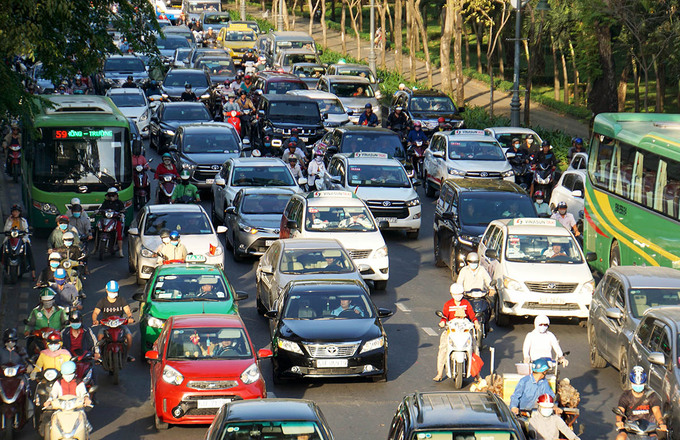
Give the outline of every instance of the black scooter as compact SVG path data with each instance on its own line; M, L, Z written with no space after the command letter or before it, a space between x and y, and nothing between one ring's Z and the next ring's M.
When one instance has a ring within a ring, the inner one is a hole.
M476 317L480 324L481 334L477 335L477 340L476 340L479 350L481 351L483 345L483 341L490 329L491 309L491 304L487 292L480 289L472 289L464 293L464 298L470 302Z
M15 284L21 276L29 270L27 257L30 245L22 239L28 234L25 232L15 227L4 233L7 237L2 247L2 262L4 275L10 284Z

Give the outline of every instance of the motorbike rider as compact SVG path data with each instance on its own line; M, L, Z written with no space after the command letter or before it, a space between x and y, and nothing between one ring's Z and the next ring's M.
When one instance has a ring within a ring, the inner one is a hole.
M14 204L11 209L11 213L6 222L4 228L4 232L10 232L14 227L27 234L30 232L28 223L26 219L22 217L22 208L18 204ZM31 270L32 280L36 280L35 264L30 239L28 235L24 235L22 239L26 246L26 271ZM7 236L4 241L9 240Z
M255 111L255 108L251 100L248 98L246 90L242 88L236 92L239 96L239 97L236 101L236 102L239 106L241 111L248 109L252 110L250 111Z
M538 401L538 397L544 394L549 394L554 399L555 395L546 377L549 367L546 359L540 358L531 363L532 374L525 376L519 380L513 393L510 399L510 407L512 412L517 416L521 411L526 412L531 412L535 407Z
M129 75L126 80L121 86L123 88L136 88L139 86L135 83L134 78L132 75Z
M580 233L578 229L577 224L573 215L573 214L567 212L568 206L566 202L562 201L558 203L556 212L550 217L560 222L566 229L572 231L575 237L579 237Z
M550 217L552 213L549 204L545 203L543 191L537 190L534 194L534 206L539 217Z
M48 266L42 270L37 278L36 282L36 286L47 285L52 282L54 282L54 273L60 266L62 260L61 256L62 255L55 251L49 254Z
M2 145L3 149L5 153L5 171L8 172L10 171L9 166L9 162L10 158L9 153L9 146L22 146L22 136L19 125L15 123L11 124L11 129L9 133L4 137Z
M3 345L0 349L0 365L11 364L24 365L28 365L28 356L25 350L21 347L17 345L18 335L16 328L7 328L3 334Z
M248 61L255 63L259 62L258 61L258 57L253 48L249 48L243 56L242 59L242 64L245 66Z
M473 323L478 334L480 333L480 326L470 302L463 298L464 290L463 286L457 282L450 285L450 291L451 299L444 304L442 311L444 316L438 324L440 328L445 328L447 321L459 318L466 318ZM442 332L440 339L437 360L437 374L432 380L438 382L442 381L444 377L444 370L446 366L447 353L448 349L448 336L446 332ZM473 339L472 345L476 353L478 349Z
M234 92L230 90L230 91L227 92L227 100L228 100L223 106L223 110L226 117L226 114L232 111L235 111L239 112L241 108L240 107L236 102L236 96Z
M139 165L143 166L144 168L148 168L148 161L145 157L143 153L141 142L137 143L133 141L132 156L132 166L133 168Z
M82 254L80 247L74 244L75 240L75 235L72 231L67 231L63 237L63 246L55 250L61 255L62 259L66 259L77 260L81 258Z
M240 87L240 88L248 94L252 92L254 88L254 84L252 80L252 76L248 74L244 75L244 80Z
M576 153L585 152L582 138L578 137L575 137L572 142L572 146L569 148L567 156L569 162L571 161L573 157Z
M181 101L188 102L196 102L198 99L196 95L192 90L192 86L190 83L186 83L185 86L185 90L181 95L180 97Z
M69 228L75 228L79 237L84 237L88 240L92 240L92 227L90 219L87 213L83 209L79 198L72 198L70 208L67 212L67 216L69 219Z
M99 325L99 318L101 314L101 319L106 319L110 317L122 317L124 313L127 318L127 324L132 324L134 321L131 310L126 300L118 295L119 291L119 283L111 279L106 285L106 296L100 299L95 306L92 315L92 325L95 326ZM128 353L132 353L132 335L127 325L122 326L124 337L125 335ZM97 336L97 340L100 341L104 338L104 328L101 328ZM134 362L135 358L128 354L127 362Z
M550 169L555 170L557 166L557 160L551 146L548 141L543 141L541 147L541 151L534 155L533 156L532 164L537 167L540 166L546 169ZM534 185L534 179L532 179L531 187L529 193L532 194Z
M365 104L365 110L360 116L358 121L358 125L374 127L378 126L379 122L377 116L373 112L372 105L370 102Z
M85 352L92 352L95 360L100 358L100 349L94 334L90 327L84 327L82 321L82 314L78 311L72 311L69 315L69 324L62 332L63 347L73 354L78 354L80 351Z
M203 40L204 47L207 46L207 47L214 46L216 42L217 37L217 33L215 32L214 32L213 28L209 26L207 31L205 33L204 31Z
M298 158L294 155L290 155L285 163L292 174L295 180L297 180L304 177L300 166L298 163Z
M489 296L493 303L495 295L495 289L491 284L491 278L487 270L479 264L480 260L479 255L475 252L471 252L467 254L466 259L467 265L461 268L458 275L457 281L463 288L465 293L466 292L477 289L488 292Z
M178 231L169 232L168 230L163 230L160 234L162 243L157 250L156 253L158 257L158 264L163 264L164 261L186 261L187 249L180 241L180 235Z
M307 147L304 141L300 138L299 133L299 129L297 128L292 128L291 131L291 135L289 139L287 140L290 142L294 142L299 150L303 153L303 157L304 155L305 150L306 152Z
M438 119L438 122L437 131L448 131L452 130L452 128L451 124L447 123L445 118L441 115Z
M530 363L540 358L553 359L557 359L565 368L569 362L564 357L563 352L555 335L548 330L550 323L549 318L545 315L538 315L534 320L534 330L528 333L525 338L523 346L523 359L525 363ZM555 357L552 356L554 351Z
M408 118L404 112L402 106L396 106L393 113L388 116L386 124L386 128L394 131L400 134L406 130L408 126Z
M119 200L118 193L118 188L112 187L107 190L105 201L100 206L100 211L104 212L107 210L112 210L120 215L119 216L116 221L116 228L118 251L118 255L121 259L124 257L123 252L123 238L122 234L123 230L125 210L125 206L122 201Z
M514 156L508 158L509 163L513 166L516 167L520 166L525 163L529 163L530 159L530 155L527 149L521 146L520 138L514 137L512 141L511 147L507 150L506 155L510 153L514 154Z
M65 309L82 309L82 305L80 304L78 292L75 286L67 280L67 275L66 270L62 268L58 268L54 274L55 281L48 286L56 293L55 299L56 305Z
M72 88L75 95L76 94L88 94L89 92L89 87L85 84L83 83L82 76L78 74L78 75L75 76L74 84Z
M173 175L177 179L181 178L178 171L177 172L177 168L174 164L173 158L170 153L164 153L162 156L162 163L157 166L155 171L154 178L159 180L159 176L169 174Z
M413 127L409 132L406 139L409 145L412 146L416 145L416 141L422 141L424 146L428 139L427 136L422 129L422 125L420 121L415 121L413 124Z
M288 162L288 160L291 156L295 156L302 165L305 161L305 155L303 150L299 148L294 140L289 140L285 143L286 147L286 151L283 152L282 159L284 162Z
M158 83L159 82L155 80L151 80L148 86L145 91L145 95L148 97L154 96L158 96L162 95L162 91Z
M55 382L51 388L49 397L44 404L46 410L42 415L43 431L48 428L45 426L51 418L51 411L48 410L53 406L52 402L64 396L74 396L83 399L83 406L90 406L92 402L85 385L81 380L76 377L76 366L75 362L69 360L61 366L61 378ZM87 429L90 433L93 429L88 420L87 423Z
M80 241L77 229L69 225L70 219L65 215L61 215L57 217L57 227L53 230L48 238L47 246L48 248L48 254L64 246L64 234L71 232L75 235L74 242L76 245L80 245Z
M180 178L181 180L179 185L175 186L172 196L172 203L176 202L177 200L184 201L183 198L187 198L196 203L200 203L200 198L198 188L190 182L191 173L187 170L183 170L180 174Z
M538 410L533 411L528 421L528 429L530 433L530 437L537 440L553 440L561 438L560 433L570 440L580 440L562 418L554 412L555 407L554 398L548 394L544 394L539 397L537 402Z
M314 159L309 163L308 170L308 183L310 188L315 188L316 179L321 179L326 171L324 160L324 152L321 148L317 148L314 152Z
M243 84L244 71L240 70L236 73L234 81L230 84L230 88L236 95L240 94L238 93L241 89L241 85Z
M68 350L64 349L62 346L62 340L60 331L56 329L51 331L47 337L47 348L41 351L39 356L35 364L35 367L31 374L31 379L35 379L37 373L45 369L49 369L53 368L61 371L61 368L65 362L70 361L71 355Z
M657 431L667 431L667 427L664 421L661 409L661 401L657 393L651 390L645 392L647 380L647 374L642 366L634 366L631 371L629 378L631 385L631 389L623 392L619 399L618 408L625 414L627 421L638 421L645 420L649 423L657 423ZM616 437L616 440L626 440L628 436L624 428L624 421L622 417L616 414L616 427L619 432Z

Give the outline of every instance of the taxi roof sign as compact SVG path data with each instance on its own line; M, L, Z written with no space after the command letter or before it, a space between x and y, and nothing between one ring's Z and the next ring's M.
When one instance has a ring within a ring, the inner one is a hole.
M489 134L484 131L485 130L467 129L459 129L454 131L454 135L478 135L485 136Z
M207 261L206 256L202 255L190 254L188 254L185 259L186 264L187 263L204 263Z
M389 155L387 153L375 152L367 152L359 151L361 152L357 152L353 153L351 157L356 158L369 158L384 159L388 159Z
M306 198L310 199L313 198L321 198L325 197L332 198L356 198L356 195L351 192L347 191L337 190L326 190L322 191L315 191L308 194Z
M507 225L512 226L558 226L557 220L548 218L515 218Z

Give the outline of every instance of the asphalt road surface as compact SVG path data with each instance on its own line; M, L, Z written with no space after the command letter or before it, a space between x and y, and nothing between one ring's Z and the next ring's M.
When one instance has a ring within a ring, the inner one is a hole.
M321 407L337 439L385 439L394 411L404 395L417 391L453 391L452 380L434 384L436 350L439 336L435 312L449 298L450 272L433 265L432 219L434 200L426 198L420 189L423 212L422 229L418 240L408 240L404 234L388 232L385 236L389 251L391 277L386 292L374 292L372 297L377 306L393 309L396 314L384 321L389 343L389 370L387 383L374 383L362 380L317 380L273 386L270 360L262 360L261 365L270 397L304 398L313 400ZM137 362L127 364L121 373L121 384L115 387L106 373L98 368L99 404L88 414L94 429L92 439L203 439L208 426L173 426L167 431L159 433L153 428L152 409L149 397L149 367L139 356L138 325L132 325L136 343L132 352L138 357ZM582 439L596 439L613 438L613 415L610 409L615 406L621 393L616 370L610 367L595 371L589 366L586 330L575 322L553 322L550 328L560 340L563 350L570 351L569 366L561 372L562 377L568 377L581 394L581 415L579 420L584 431ZM249 292L249 299L240 303L240 312L257 350L270 344L267 320L256 313L255 305L255 277L256 259L236 264L228 252L225 256L225 272L235 289ZM532 320L521 319L508 328L494 328L487 339L482 355L485 362L482 375L489 374L491 364L489 347L495 347L495 367L497 372L515 372L514 362L521 362L521 348L525 334L533 329ZM87 297L85 301L86 324L92 323L89 316L96 301L103 296L105 283L112 278L118 280L121 286L121 296L129 298L140 289L128 272L127 258L108 257L102 262L90 257L91 274L85 282ZM4 286L4 318L6 325L19 324L37 302L37 291L30 289L30 282L25 280L15 286ZM19 201L19 187L5 179L5 205ZM44 267L45 237L34 237L34 251L39 268ZM28 425L17 437L23 439L39 438ZM209 196L205 195L203 205L209 213L210 203ZM155 164L161 163L154 151L147 151L147 157L156 157Z

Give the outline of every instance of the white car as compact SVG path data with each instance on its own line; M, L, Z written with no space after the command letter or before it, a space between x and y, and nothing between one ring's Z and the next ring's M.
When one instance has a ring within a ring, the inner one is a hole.
M199 204L163 204L161 205L146 205L137 214L128 231L129 236L128 245L128 260L130 272L135 274L139 284L150 278L157 265L157 258L154 254L161 244L160 233L163 229L180 232L180 242L186 247L187 252L199 256L205 256L207 263L224 269L224 250L217 235L226 232L226 227L220 225L215 230L205 211Z
M428 147L425 151L424 166L426 177L424 184L427 197L433 197L440 188L443 181L449 178L471 178L515 180L513 171L497 140L493 137L480 130L461 129L461 130L438 132L434 134Z
M382 153L360 152L351 155L337 154L331 159L327 171L323 177L323 189L352 191L366 203L382 229L390 229L405 230L408 238L414 239L418 237L421 224L421 207L420 200L409 177L400 162Z
M499 326L509 325L509 316L523 317L544 314L548 316L587 319L595 283L587 262L595 259L595 253L590 253L585 257L573 235L555 220L542 218L496 219L489 224L478 246L481 264L490 274L498 293L496 301L496 321Z
M343 125L347 125L350 121L349 117L354 112L346 109L343 104L337 96L331 93L318 90L291 90L286 93L299 96L305 96L317 102L321 113L323 117L323 125L329 129Z
M580 152L575 154L574 154L571 160L567 169L570 170L582 170L585 172L587 168L588 158L588 154L584 152Z
M490 127L483 130L488 134L492 136L500 143L503 150L505 153L512 145L512 141L515 137L521 140L526 139L532 139L532 145L539 146L542 144L542 139L536 132L528 128L522 127Z
M106 96L110 97L112 100L125 116L135 121L143 138L148 138L149 134L149 125L151 114L149 107L149 102L143 90L139 88L111 88L106 91Z
M549 205L552 210L557 208L558 203L563 202L567 203L567 212L571 213L577 222L582 219L584 208L584 192L585 170L571 170L567 169L561 176L558 182L552 191Z
M280 238L335 238L341 243L359 269L364 279L373 281L375 290L385 290L389 276L389 263L387 247L375 219L368 207L361 199L351 192L328 190L293 195L286 206L281 221Z

